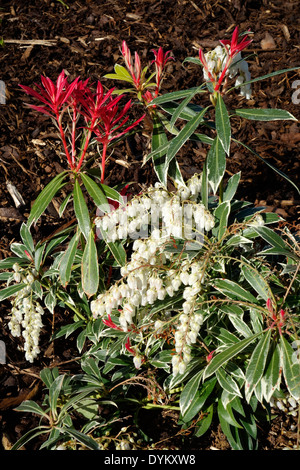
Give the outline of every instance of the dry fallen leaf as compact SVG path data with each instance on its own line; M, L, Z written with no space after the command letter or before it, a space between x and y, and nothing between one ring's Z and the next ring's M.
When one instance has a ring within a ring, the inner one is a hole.
M39 383L38 382L32 390L26 390L19 395L15 397L10 397L1 399L0 402L0 410L5 410L17 407L18 406L24 401L32 399L36 394L38 391L39 387Z
M276 44L272 36L267 32L265 34L265 38L261 40L261 43L260 43L263 50L273 49L276 48Z

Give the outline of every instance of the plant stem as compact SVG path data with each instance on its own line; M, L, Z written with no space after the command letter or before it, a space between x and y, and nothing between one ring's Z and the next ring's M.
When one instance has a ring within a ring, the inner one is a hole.
M151 409L156 408L172 410L180 411L180 407L178 406L160 405L151 403L147 403L149 404L142 406L142 408L147 409Z
M65 134L62 126L59 114L57 113L56 115L56 119L58 124L61 137L68 162L70 166L71 170L75 169L74 168L70 155L68 150L67 143L65 138Z
M107 148L108 143L106 142L104 143L103 143L102 160L102 166L101 183L103 184L104 181L105 169L106 156Z
M223 177L221 181L220 180L219 189L219 203L220 205L223 201L223 191L224 193L223 184Z

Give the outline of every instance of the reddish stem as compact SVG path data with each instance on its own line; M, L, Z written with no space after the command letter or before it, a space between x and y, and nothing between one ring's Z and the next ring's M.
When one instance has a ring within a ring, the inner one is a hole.
M106 155L108 142L104 142L106 143L103 143L102 160L102 167L101 182L103 185L104 179L105 171Z
M64 148L68 162L70 166L71 170L75 169L74 168L70 155L68 149L64 131L60 121L60 117L57 111L56 115L56 119L58 123L60 133Z

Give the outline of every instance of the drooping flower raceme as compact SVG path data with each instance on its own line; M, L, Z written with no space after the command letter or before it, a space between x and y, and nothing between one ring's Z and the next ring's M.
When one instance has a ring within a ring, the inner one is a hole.
M32 363L39 353L39 341L40 331L42 327L42 320L41 318L44 312L44 309L32 294L32 284L35 279L35 271L29 272L27 270L23 270L16 262L13 267L14 271L14 280L18 283L24 283L25 285L22 289L18 291L14 298L11 313L11 318L8 325L12 335L16 337L23 336L24 340L25 359Z
M166 244L174 243L177 238L187 240L192 237L194 228L190 222L196 218L197 233L211 230L214 225L214 218L198 200L201 187L201 176L195 175L183 186L174 193L170 193L158 183L144 194L134 198L127 204L102 217L98 217L95 222L100 231L105 229L107 241L112 241L134 235L131 259L121 270L122 279L91 302L91 310L95 318L102 317L106 326L126 332L135 331L137 335L139 319L147 317L149 310L154 303L173 297L181 290L183 299L177 330L174 337L175 351L173 362L173 373L182 372L191 358L190 347L196 342L198 333L203 321L203 315L197 311L197 298L201 293L206 278L205 267L201 261L185 259L177 262L173 252L165 249ZM195 218L189 218L185 221L181 214L185 205L190 209ZM140 353L131 346L135 359L135 365L142 363ZM151 322L153 330L159 330L161 324L159 320ZM118 316L118 322L113 322L110 317L113 313ZM148 230L143 231L143 226L150 227L150 235Z
M204 230L209 232L214 224L214 219L210 212L206 210L203 204L197 201L201 188L201 175L195 175L188 181L186 186L179 186L176 193L170 193L158 182L154 187L150 187L147 192L132 199L129 203L119 206L116 210L101 217L95 219L98 235L105 237L107 241L111 242L129 237L134 238L141 238L147 236L149 230L151 231L161 226L161 236L165 241L171 237L178 238L191 239L196 238L200 240Z

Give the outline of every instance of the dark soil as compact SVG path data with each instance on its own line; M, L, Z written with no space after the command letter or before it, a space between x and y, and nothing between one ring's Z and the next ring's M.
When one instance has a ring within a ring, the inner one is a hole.
M154 58L151 49L161 46L166 50L171 50L177 61L168 63L167 75L162 87L162 93L188 88L202 83L202 73L196 65L181 62L188 56L197 57L200 46L207 50L216 46L219 39L228 38L237 24L242 32L248 29L254 32L254 40L246 54L256 53L248 59L252 78L277 70L299 66L300 22L300 6L297 0L250 1L234 0L109 0L65 1L69 8L54 0L2 0L0 11L0 35L5 43L0 49L1 79L6 85L6 104L0 104L0 260L10 255L10 243L19 240L20 224L26 219L32 203L46 184L59 172L66 168L66 162L60 154L59 140L49 118L30 111L24 105L25 97L18 86L39 83L41 73L55 80L63 68L73 80L78 75L93 82L100 79L107 89L116 84L100 78L113 71L115 62L122 63L120 51L122 40L126 40L131 50L138 52L146 64ZM76 371L76 362L69 362L77 353L71 342L56 346L53 352L49 343L53 318L49 318L44 332L43 355L32 365L25 361L17 339L11 338L7 326L10 304L4 301L0 307L0 339L5 341L7 352L7 364L0 366L0 427L5 438L0 447L9 448L9 442L14 442L26 431L37 424L34 417L12 411L23 399L40 396L39 371L44 367L58 364L61 372ZM227 168L227 177L240 170L242 174L238 197L278 212L293 231L299 231L300 196L292 185L243 148L233 145ZM297 121L278 121L267 123L239 121L234 121L234 137L252 146L258 154L286 174L299 188L299 152L300 128ZM154 183L156 179L150 163L142 167L141 162L147 151L147 140L138 135L116 148L107 166L106 183L112 186L126 182L134 182L133 190ZM295 81L300 79L300 71L295 71L254 83L251 104L236 94L227 97L230 107L274 107L288 110L299 120L300 106L296 99ZM259 449L273 450L296 445L298 433L289 431L292 418L283 414L274 419L271 426L260 430ZM152 438L171 448L182 446L182 435L175 436L180 430L173 415L161 413L153 418ZM184 146L177 158L185 178L201 170L207 147L200 145L196 146ZM60 220L54 203L49 206L47 213L37 225L33 234L36 240L44 238L67 222L71 215L67 211ZM202 438L189 441L189 448L200 449L231 449L219 428L215 427ZM7 181L11 182L22 195L25 205L17 209L7 189ZM268 32L275 42L269 49L263 49L261 42ZM34 43L41 39L45 43Z

